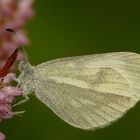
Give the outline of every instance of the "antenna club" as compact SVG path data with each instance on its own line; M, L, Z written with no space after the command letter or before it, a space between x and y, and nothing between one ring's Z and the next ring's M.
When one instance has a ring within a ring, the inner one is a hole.
M7 28L6 31L10 32L15 33L15 31L13 29L9 28Z

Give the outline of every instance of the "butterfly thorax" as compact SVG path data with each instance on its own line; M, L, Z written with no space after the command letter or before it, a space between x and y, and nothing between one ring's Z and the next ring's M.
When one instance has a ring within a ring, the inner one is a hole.
M21 63L19 65L19 69L21 72L21 73L18 78L19 82L20 80L20 85L24 92L24 96L25 95L29 94L35 91L34 76L34 67L32 66L31 65L28 61L21 61Z

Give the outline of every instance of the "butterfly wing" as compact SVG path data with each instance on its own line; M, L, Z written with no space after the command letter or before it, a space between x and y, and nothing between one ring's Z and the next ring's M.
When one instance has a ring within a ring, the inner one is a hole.
M35 69L36 89L35 94L38 98L63 120L73 126L83 129L93 129L105 126L123 116L124 113L129 109L134 106L139 99L139 94L138 90L140 86L140 65L139 67L140 60L140 56L134 53L116 52L118 53L113 53L94 55L82 56L74 57L59 59L47 62L37 66Z

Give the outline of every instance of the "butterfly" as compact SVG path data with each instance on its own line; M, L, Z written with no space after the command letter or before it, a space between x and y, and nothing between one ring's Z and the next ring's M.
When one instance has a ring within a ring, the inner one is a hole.
M20 81L20 85L24 92L24 96L27 98L29 94L34 93L37 98L48 107L63 120L74 127L83 129L88 130L93 130L97 128L101 128L106 126L117 120L123 116L130 108L134 107L136 103L140 100L140 54L135 53L131 52L113 52L111 53L99 54L62 58L50 61L45 62L36 66L32 66L28 61L28 59L23 60L19 64L19 69L21 72L17 80Z

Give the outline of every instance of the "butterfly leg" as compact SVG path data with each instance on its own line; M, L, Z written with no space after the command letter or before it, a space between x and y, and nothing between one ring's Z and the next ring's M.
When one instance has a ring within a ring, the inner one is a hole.
M17 78L13 77L15 82L17 82L17 86L15 87L19 87L20 86L20 82Z
M17 115L20 116L26 112L27 111L22 110L24 111L18 111L14 112L15 114L13 115Z
M20 86L20 82L17 78L16 81L18 83L16 87L19 87Z
M27 102L27 100L28 102L30 98L27 96L28 97L24 97L26 98L18 102L12 106L13 108L17 106L21 105Z

